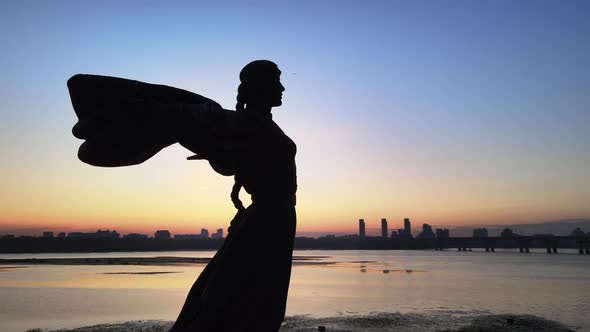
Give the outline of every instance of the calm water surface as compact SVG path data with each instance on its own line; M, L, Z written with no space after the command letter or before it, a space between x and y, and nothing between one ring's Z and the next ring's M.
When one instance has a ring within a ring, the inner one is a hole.
M473 315L491 313L531 314L559 321L581 331L590 331L590 256L576 254L574 250L550 256L540 251L526 255L507 251L494 253L443 251L296 251L295 256L325 256L312 265L296 265L293 269L287 311L287 315L307 314L318 317L339 315L364 314L374 312L431 313L444 311L456 315ZM189 289L204 265L172 266L120 266L33 265L12 268L0 267L0 330L5 332L22 331L32 328L62 328L143 319L175 320ZM71 254L36 254L0 255L0 258L112 257L148 257L159 256L212 257L213 251L192 252L162 252ZM157 275L150 272L166 272Z

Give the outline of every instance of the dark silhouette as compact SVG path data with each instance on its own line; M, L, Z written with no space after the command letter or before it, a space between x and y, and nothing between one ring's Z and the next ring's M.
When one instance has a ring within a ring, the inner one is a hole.
M272 120L271 109L282 104L281 100L284 89L280 81L280 71L274 62L259 60L246 65L240 73L236 111L223 110L216 102L184 90L117 78L91 75L75 75L68 82L72 103L80 121L73 128L74 136L86 140L80 147L78 155L81 160L92 165L111 167L138 164L150 158L163 148L177 142L196 154L188 159L206 159L219 174L235 177L231 198L238 211L232 221L225 241L193 285L180 314L171 331L277 331L284 318L291 268L293 246L296 224L295 202L296 182L295 156L296 146ZM245 208L238 197L242 187L251 195L253 204Z
M320 238L296 237L294 243L294 248L304 250L441 250L472 249L499 248L519 250L523 250L534 248L546 248L555 246L559 248L579 249L581 253L587 253L590 246L590 235L582 236L526 236L475 238L471 237L437 237L433 239L395 237L385 240L379 236L367 236L361 239L357 234L341 236L328 235ZM0 237L0 253L46 253L69 252L73 253L94 252L127 252L166 251L218 249L223 245L223 239L213 238L171 238L167 239L141 238L124 238L115 239L100 237L83 238L57 237L51 238L24 236L5 235ZM4 264L7 260L0 260L0 265Z

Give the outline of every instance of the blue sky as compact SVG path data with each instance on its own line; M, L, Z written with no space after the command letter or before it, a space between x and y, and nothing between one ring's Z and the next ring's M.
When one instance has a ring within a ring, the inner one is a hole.
M79 192L88 177L114 184L111 191L151 190L146 181L163 172L204 174L190 186L208 183L215 199L224 201L230 180L216 180L207 168L182 161L187 153L177 146L141 166L124 171L93 169L75 158L79 142L70 133L76 119L69 103L65 82L74 73L90 73L117 76L176 86L208 96L228 108L234 108L239 69L253 59L273 59L283 71L284 106L275 111L275 119L299 145L300 219L304 229L328 229L354 226L357 217L400 219L405 216L437 225L476 223L534 222L564 218L589 217L590 151L589 117L590 87L590 4L585 1L194 1L3 1L0 5L0 75L4 78L0 83L0 148L6 185L0 191L0 204L14 207L0 224L11 225L8 219L36 225L58 223L64 214L93 226L97 223L85 206L74 211L44 205L48 197L65 200ZM177 219L188 224L189 214L207 225L221 225L232 210L224 204L219 213L198 219L199 204L212 204L200 192L174 189L186 185L186 179L166 179L150 188L170 194L163 197L154 194L148 198L188 211ZM195 206L185 207L166 198L194 196ZM107 200L107 189L92 198ZM25 205L32 195L38 199Z

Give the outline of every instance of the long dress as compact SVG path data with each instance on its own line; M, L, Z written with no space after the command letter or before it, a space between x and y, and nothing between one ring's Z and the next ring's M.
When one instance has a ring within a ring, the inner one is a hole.
M208 161L219 174L235 176L237 187L242 187L251 195L253 203L246 209L240 209L233 219L223 245L202 272L191 289L181 312L171 332L229 331L250 331L273 332L279 329L284 317L291 270L293 244L296 226L295 195L297 187L295 161L296 146L272 119L272 115L243 110L238 112L223 110L213 101L190 92L169 87L116 78L91 75L77 75L68 81L72 103L79 119L73 131L75 136L87 141L80 147L78 155L81 160L92 165L109 167L133 165L147 160L161 149L177 142ZM190 105L206 103L215 107L195 108ZM160 107L164 105L175 104L173 108Z
M277 331L284 318L291 267L293 245L296 223L295 203L296 175L294 158L296 151L295 145L272 120L270 114L264 115L250 111L225 113L225 119L218 121L216 148L208 151L217 165L224 164L234 168L236 180L252 197L253 203L244 211L239 211L233 221L224 244L193 285L183 309L172 331ZM198 153L200 140L196 142L197 148L192 148L190 133L188 138L180 141L182 145ZM187 119L188 128L195 127Z

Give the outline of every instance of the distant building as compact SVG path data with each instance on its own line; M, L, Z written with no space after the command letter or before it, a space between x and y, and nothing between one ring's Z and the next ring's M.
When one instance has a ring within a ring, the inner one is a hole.
M108 230L102 231L103 230L99 230L95 233L97 238L107 238L116 239L120 238L120 235L114 229L112 232Z
M366 233L365 227L365 223L364 219L359 219L359 238L362 239L360 240L365 239Z
M585 234L579 227L575 229L571 232L571 236L585 236Z
M111 231L107 230L97 230L99 231L93 233L73 232L67 234L68 238L76 238L97 239L99 238L104 239L117 239L121 236L115 230Z
M171 237L171 235L169 231L167 230L159 230L155 232L154 237L156 239L170 239Z
M65 232L61 232L56 236L59 238L64 238L66 237L66 233Z
M404 240L412 239L413 237L411 233L406 231L405 229L398 229L397 232L397 239Z
M212 234L211 237L213 239L223 239L223 230L224 229L220 228L218 229L217 229L216 233Z
M358 238L358 234L346 234L338 237L339 239L348 240L357 240Z
M513 232L513 230L509 228L504 228L506 229L503 229L500 235L501 237L508 238L517 236L517 234Z
M45 238L52 238L54 237L54 233L50 231L46 231L48 232L43 232L43 233L42 237Z
M436 229L435 234L437 239L448 238L450 237L450 233L449 229Z
M477 229L473 229L473 237L476 238L483 238L488 237L488 232L486 228L475 228Z
M405 234L405 230L402 228L403 229L398 229L397 232L397 236L398 238L402 238Z
M388 238L388 227L386 218L382 218L381 221L381 232L383 240Z
M174 239L197 239L201 238L201 235L197 234L176 234L178 235L174 235Z
M410 218L404 218L404 231L411 236L411 225Z
M392 239L399 240L408 240L413 238L411 231L411 226L410 219L408 218L404 218L404 228L397 229L397 232L393 231L392 234Z
M130 233L123 236L124 239L148 239L148 235L135 233Z
M201 229L201 238L209 238L209 233L207 229Z
M435 237L435 235L433 231L432 232L432 227L428 224L423 224L422 232L417 236L417 238L428 239L434 239Z
M11 234L6 234L2 236L2 238L7 239L11 239L15 238L15 235Z

